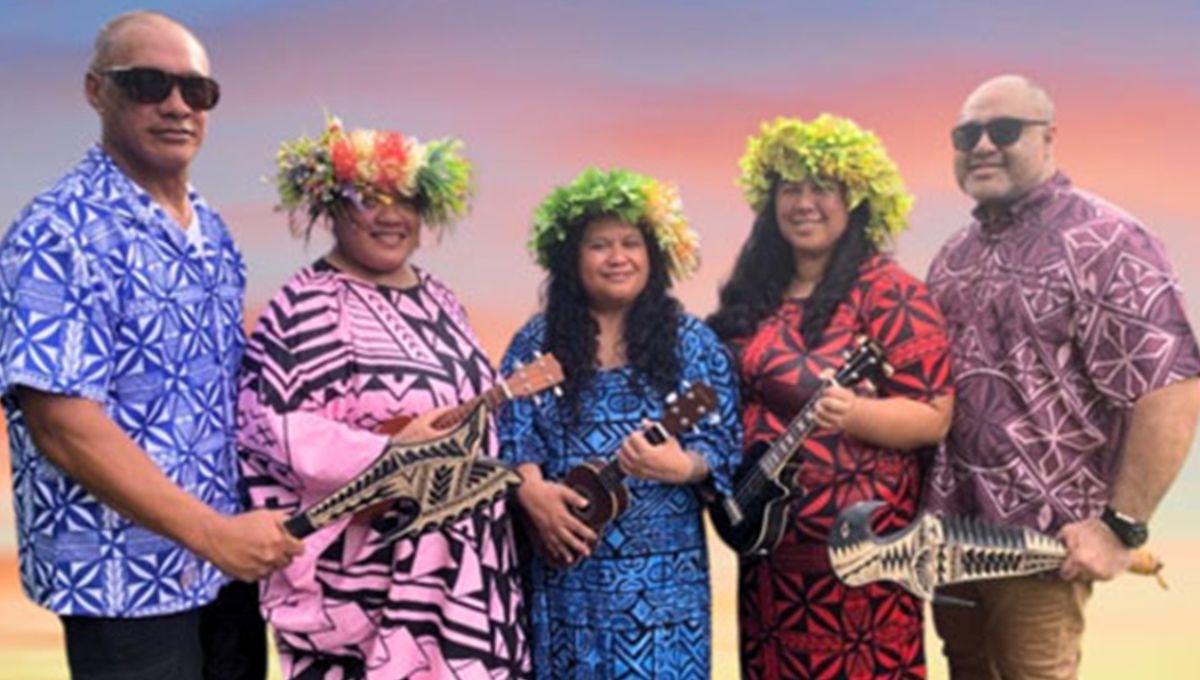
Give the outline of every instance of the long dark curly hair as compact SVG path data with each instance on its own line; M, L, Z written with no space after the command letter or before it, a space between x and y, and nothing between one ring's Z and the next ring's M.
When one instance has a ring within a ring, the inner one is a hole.
M718 309L706 321L724 342L751 335L762 320L777 309L795 273L795 268L791 245L781 235L776 215L776 189L779 183L776 178L766 204L756 217L750 235L741 248L730 279L720 288ZM818 344L838 305L846 299L857 280L863 263L878 252L878 248L867 238L865 228L870 215L870 206L864 201L849 213L847 229L835 244L827 269L806 303L800 331L806 346L812 347Z
M603 215L590 217L568 227L566 238L554 246L550 253L550 264L543 290L546 331L543 350L554 354L563 367L564 376L562 404L571 420L579 415L581 393L596 375L599 326L591 314L588 297L583 287L579 270L580 251L587 224ZM680 369L676 346L682 306L668 291L671 284L664 254L645 226L639 224L648 253L650 268L646 287L635 299L626 318L624 338L627 364L634 369L634 390L651 390L663 398L676 387Z

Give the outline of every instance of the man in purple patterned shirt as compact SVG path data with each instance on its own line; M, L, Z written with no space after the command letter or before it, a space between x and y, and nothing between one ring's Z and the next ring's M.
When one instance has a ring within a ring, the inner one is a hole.
M1129 567L1132 550L1146 540L1146 523L1176 476L1190 446L1200 408L1200 357L1173 269L1160 243L1135 219L1117 207L1076 188L1056 169L1053 152L1057 132L1052 101L1042 89L1022 76L1001 76L985 82L968 97L952 134L956 177L963 191L977 201L973 223L950 239L930 266L929 287L946 318L955 363L958 404L952 429L931 474L930 509L950 514L971 515L1060 535L1070 552L1058 578L1034 577L960 585L947 593L977 602L976 608L935 605L935 623L954 678L1071 678L1077 676L1084 608L1093 580L1109 580Z

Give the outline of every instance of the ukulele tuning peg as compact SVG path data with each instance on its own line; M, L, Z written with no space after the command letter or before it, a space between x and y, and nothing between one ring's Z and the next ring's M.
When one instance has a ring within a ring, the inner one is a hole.
M712 425L716 425L720 424L720 417L718 413L714 411L706 418L707 422Z
M689 380L685 379L681 380L681 384L684 389L685 390L690 389L692 386Z
M668 394L664 401L668 404L674 404L678 399L677 393L673 392Z
M561 397L563 396L563 392L561 388L562 387L556 386L552 389L552 393L557 397Z
M534 402L535 406L540 406L541 404L541 399L539 395L535 394L534 393L531 397L532 401Z

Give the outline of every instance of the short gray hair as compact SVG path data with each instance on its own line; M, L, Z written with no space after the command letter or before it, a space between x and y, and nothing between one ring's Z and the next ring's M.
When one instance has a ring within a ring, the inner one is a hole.
M156 21L163 21L178 25L186 30L179 22L167 15L160 12L148 10L133 10L118 15L107 22L100 28L95 38L92 57L89 66L89 71L97 74L114 65L118 48L120 44L119 39L121 32L127 27L136 23L149 20Z

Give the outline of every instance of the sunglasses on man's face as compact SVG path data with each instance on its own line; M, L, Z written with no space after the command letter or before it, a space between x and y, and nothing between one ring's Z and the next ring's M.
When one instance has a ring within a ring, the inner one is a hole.
M951 132L952 143L955 150L963 152L969 152L974 149L985 131L995 147L1002 148L1014 144L1020 137L1025 126L1036 125L1047 125L1051 121L1026 119L1013 117L999 117L984 123L973 121L962 123L953 128Z
M166 72L160 69L147 67L126 67L109 69L104 72L121 90L128 99L139 104L157 104L167 99L177 85L184 101L194 111L208 111L215 107L219 101L220 91L218 83L211 78L197 75L179 75Z

